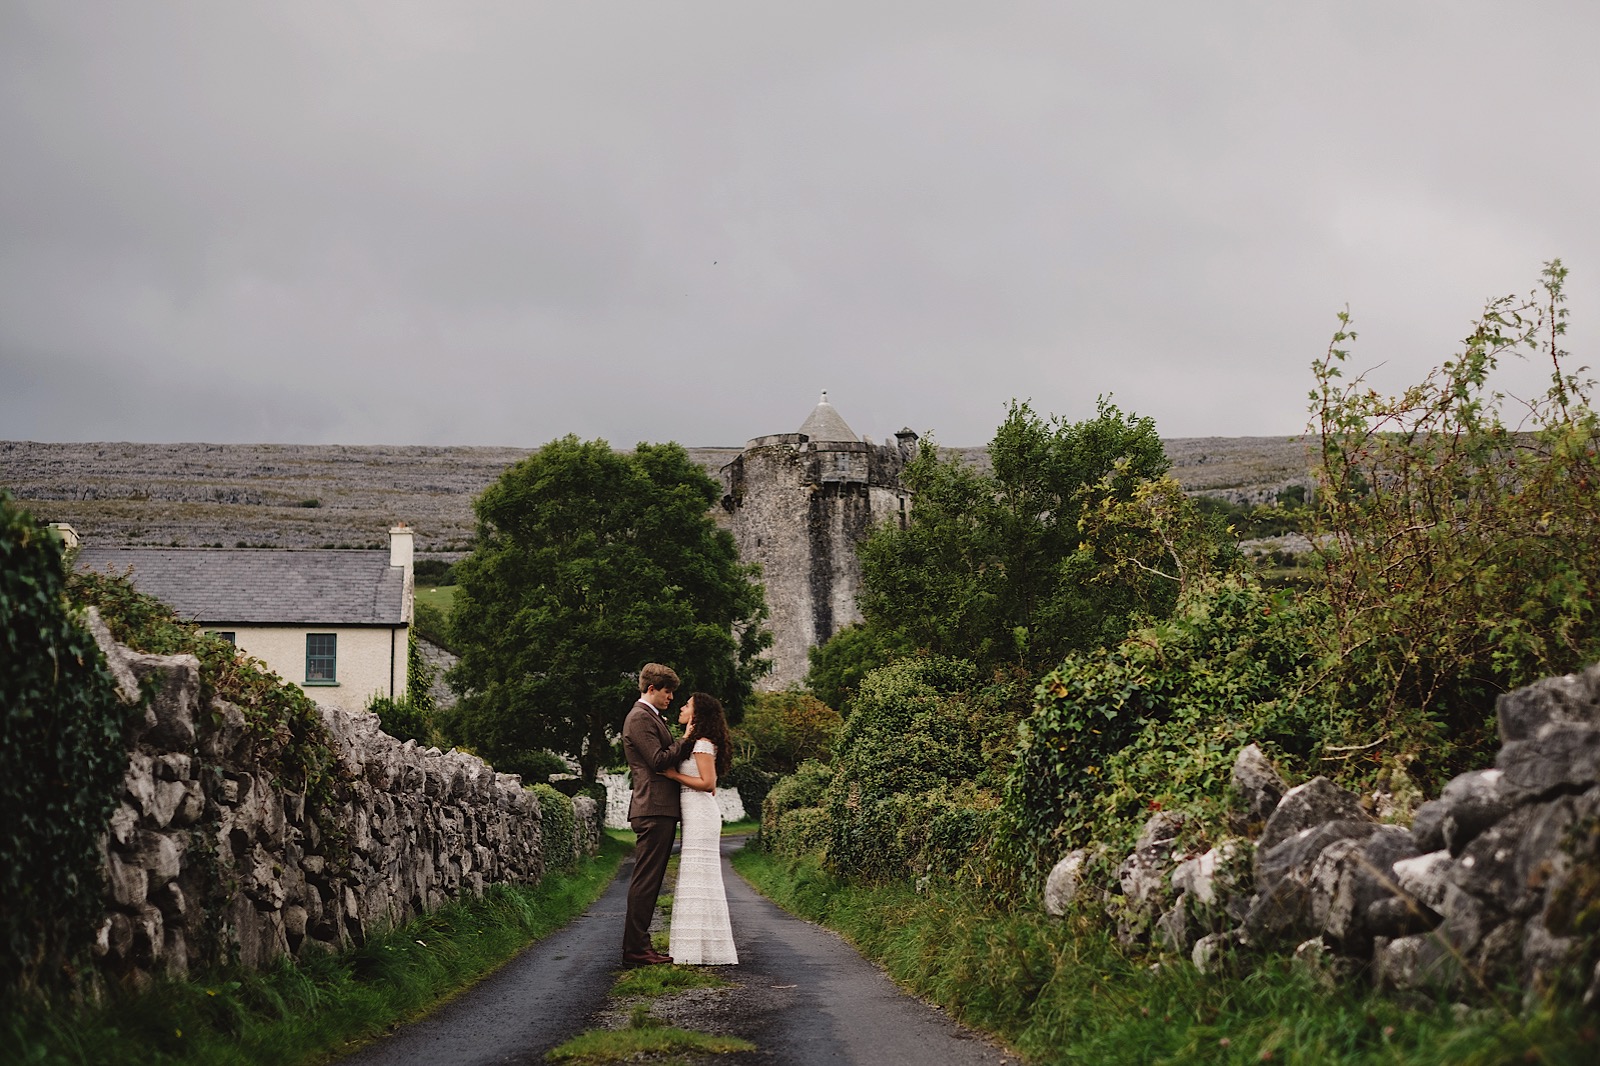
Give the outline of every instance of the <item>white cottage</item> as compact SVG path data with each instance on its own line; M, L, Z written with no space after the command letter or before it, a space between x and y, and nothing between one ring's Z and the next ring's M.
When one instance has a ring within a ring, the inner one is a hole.
M414 605L413 530L402 525L389 530L389 550L299 550L80 546L74 563L78 569L121 574L129 571L135 588L174 607L179 616L229 640L290 682L301 685L317 703L360 711L375 694L401 700L407 692L408 640Z

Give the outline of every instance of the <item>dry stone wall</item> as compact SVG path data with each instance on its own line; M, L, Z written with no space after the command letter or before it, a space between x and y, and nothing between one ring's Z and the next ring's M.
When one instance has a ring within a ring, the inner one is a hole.
M220 700L202 709L199 664L193 656L149 656L116 644L93 611L89 620L126 699L137 699L142 687L154 693L130 753L123 795L106 831L104 857L108 896L94 949L106 977L138 984L159 973L179 977L194 969L232 961L257 969L282 956L334 951L364 942L366 936L498 883L533 884L545 876L543 822L539 801L514 775L499 774L477 757L404 743L381 732L376 715L321 708L336 757L335 809L311 809L304 795L284 789L263 770L242 711ZM592 798L574 800L576 853L593 854L598 846L601 813Z
M606 789L607 801L603 816L605 826L612 828L629 829L628 812L632 799L631 773L624 771L616 773L600 773L597 778ZM738 790L730 787L718 787L714 793L724 823L740 821L747 817L747 812Z
M1150 819L1133 851L1098 883L1099 899L1127 943L1144 941L1189 957L1204 971L1225 957L1286 949L1329 980L1364 979L1391 991L1476 999L1513 984L1533 1002L1560 988L1600 1007L1600 664L1578 674L1551 678L1499 697L1497 705L1501 747L1493 768L1457 776L1406 825L1382 820L1382 796L1359 797L1320 776L1290 789L1253 744L1239 754L1232 781L1250 821L1263 826L1255 839L1234 838L1198 855L1186 851L1183 815L1163 810ZM1046 910L1060 914L1110 867L1102 850L1073 851L1053 869L1044 893Z

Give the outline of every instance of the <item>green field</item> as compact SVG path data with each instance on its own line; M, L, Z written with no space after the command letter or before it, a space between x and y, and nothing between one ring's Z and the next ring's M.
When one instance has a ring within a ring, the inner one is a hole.
M415 597L418 603L425 603L448 615L451 611L457 586L453 585L439 586L418 584L415 588Z

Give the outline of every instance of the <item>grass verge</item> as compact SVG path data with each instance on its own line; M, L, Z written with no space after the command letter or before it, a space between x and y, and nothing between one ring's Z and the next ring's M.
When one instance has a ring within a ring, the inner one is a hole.
M615 1029L591 1029L547 1052L546 1061L589 1066L634 1061L662 1055L726 1053L753 1050L755 1045L739 1037L698 1032L669 1026L650 1012L650 1000L692 989L725 987L731 983L706 969L673 966L655 966L623 971L614 985L610 997L633 1004L628 1025Z
M1522 1017L1507 1008L1461 1012L1445 1001L1404 1007L1364 989L1325 986L1303 968L1282 961L1239 976L1201 976L1188 962L1133 958L1121 949L1101 918L1056 919L1035 911L1004 911L973 889L935 885L921 895L908 886L854 886L828 876L814 859L788 860L746 847L733 858L734 867L766 895L792 913L835 929L887 970L898 983L940 1004L962 1022L996 1034L1035 1063L1192 1063L1407 1064L1592 1063L1600 1060L1596 1016L1576 1006L1540 1008Z
M482 899L453 904L343 954L278 965L262 972L220 972L184 982L160 982L142 992L113 992L99 1005L8 1014L0 1019L0 1060L41 1066L125 1063L162 1064L281 1064L326 1061L429 1010L498 968L524 947L564 926L597 898L611 880L629 847L607 836L597 857L568 874L552 874L535 887L495 886Z
M637 1061L646 1056L673 1055L688 1053L714 1054L756 1050L755 1046L742 1038L689 1031L662 1024L647 1013L636 1015L629 1027L616 1030L597 1030L583 1033L546 1054L547 1061L579 1064L583 1066Z

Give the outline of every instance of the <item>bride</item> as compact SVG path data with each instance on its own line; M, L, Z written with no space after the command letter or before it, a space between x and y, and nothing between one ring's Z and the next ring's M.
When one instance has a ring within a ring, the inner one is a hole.
M676 771L668 769L664 775L680 783L683 837L671 917L669 954L678 964L721 965L738 963L723 886L720 856L721 812L714 793L718 776L727 772L731 762L729 735L722 704L710 695L696 691L683 706L678 721L686 726L686 738L694 738L693 750Z

